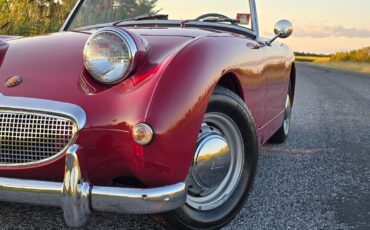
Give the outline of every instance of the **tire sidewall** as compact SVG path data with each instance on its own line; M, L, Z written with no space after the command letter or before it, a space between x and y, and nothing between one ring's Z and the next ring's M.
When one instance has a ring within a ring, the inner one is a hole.
M216 229L228 222L240 211L248 196L252 186L257 165L258 151L258 143L254 121L249 111L244 104L239 99L236 95L228 95L233 92L230 91L227 96L225 93L219 92L216 87L216 90L211 99L207 109L207 113L215 112L224 114L233 120L239 128L243 141L245 157L241 179L240 179L239 183L230 197L225 203L213 210L205 211L200 211L193 208L186 204L181 208L174 211L174 217L189 229L195 229L191 226L197 226L197 229L201 228Z

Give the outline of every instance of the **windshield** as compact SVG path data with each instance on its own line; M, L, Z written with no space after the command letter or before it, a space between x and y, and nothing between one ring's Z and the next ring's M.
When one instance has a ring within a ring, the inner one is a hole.
M233 23L238 26L251 29L250 7L249 0L193 0L178 1L174 0L85 0L74 15L70 22L68 29L76 29L82 27L93 25L113 22L130 19L145 15L150 15L163 14L168 15L168 20L186 20L195 19L202 15L213 13L221 14L226 16L231 19L235 20ZM213 17L202 19L207 22L222 23L226 23L230 24L230 22L218 21Z

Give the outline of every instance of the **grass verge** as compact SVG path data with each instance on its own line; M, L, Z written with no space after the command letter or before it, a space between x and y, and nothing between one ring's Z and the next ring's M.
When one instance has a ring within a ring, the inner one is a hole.
M323 57L307 56L296 56L296 60L302 62L326 62L330 61L330 57Z
M311 64L319 66L326 67L343 70L356 72L368 74L370 75L370 63L360 62L311 62Z

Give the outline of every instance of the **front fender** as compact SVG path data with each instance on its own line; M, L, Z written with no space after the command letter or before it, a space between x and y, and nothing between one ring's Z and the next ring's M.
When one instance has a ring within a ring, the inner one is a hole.
M145 120L154 127L156 135L155 140L150 146L144 148L143 153L150 162L161 162L156 165L148 165L146 168L146 173L150 174L152 168L159 167L163 164L167 170L162 171L164 179L170 177L174 179L173 183L184 181L191 166L196 146L196 142L202 121L209 101L213 91L217 83L223 75L233 70L240 57L240 52L242 44L246 44L244 39L227 37L223 38L217 37L205 37L195 41L177 54L169 64L166 70L163 74L157 86ZM227 48L222 49L226 44Z

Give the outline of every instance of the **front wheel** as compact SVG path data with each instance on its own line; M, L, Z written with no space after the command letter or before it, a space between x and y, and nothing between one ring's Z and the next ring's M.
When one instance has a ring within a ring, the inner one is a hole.
M197 146L192 167L187 178L188 193L186 203L183 207L168 213L160 214L155 216L156 220L166 227L172 229L217 229L225 225L237 214L244 204L251 189L257 165L258 151L258 144L255 125L250 112L247 108L244 103L236 94L229 90L222 87L217 87L214 92L207 109L198 137Z

